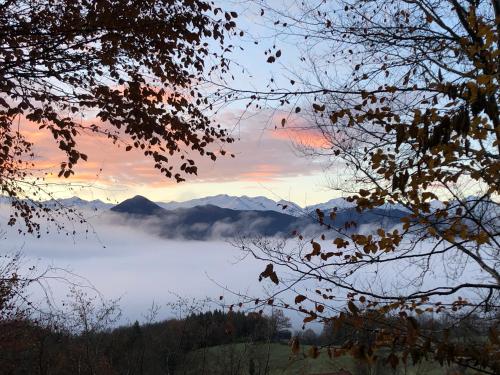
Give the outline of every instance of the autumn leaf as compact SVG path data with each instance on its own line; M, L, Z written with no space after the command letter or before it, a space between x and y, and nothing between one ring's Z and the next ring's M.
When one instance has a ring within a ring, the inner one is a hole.
M295 298L295 304L299 304L307 299L306 298L304 295L297 295Z
M355 315L357 315L359 311L359 310L353 301L349 301L348 304L348 308L351 313Z

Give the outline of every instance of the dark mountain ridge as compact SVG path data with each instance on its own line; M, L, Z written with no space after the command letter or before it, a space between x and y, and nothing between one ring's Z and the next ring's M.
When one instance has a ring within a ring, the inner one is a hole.
M128 199L113 207L110 210L114 212L127 214L132 215L158 215L162 214L165 210L155 203L144 197L139 195L137 195L132 198Z
M165 238L182 238L196 240L202 240L212 238L228 238L238 236L261 236L268 237L272 236L289 237L296 230L300 231L319 232L324 231L328 227L318 225L317 220L314 214L298 217L274 211L250 210L234 210L211 205L197 206L190 208L180 208L173 210L166 210L144 197L136 196L121 203L110 209L117 214L125 215L135 222L148 219L148 228ZM334 220L327 217L324 223L328 226L341 229L348 232L354 230L354 226L350 228L346 227L346 223L356 222L358 227L362 225L373 225L379 227L390 228L400 223L400 219L408 214L400 210L384 208L375 209L360 213L354 208L347 208L338 212Z

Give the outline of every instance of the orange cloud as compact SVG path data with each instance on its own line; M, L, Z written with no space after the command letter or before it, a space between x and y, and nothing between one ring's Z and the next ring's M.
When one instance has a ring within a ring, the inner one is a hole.
M281 172L280 167L277 165L263 163L255 166L253 170L248 172L244 172L240 175L242 180L248 180L254 182L263 182L272 180L276 178L276 176L280 176Z
M275 129L270 123L266 113L254 115L240 121L233 135L236 139L235 143L223 146L227 152L226 156L219 155L216 163L208 158L191 155L198 165L198 176L188 176L188 181L201 182L222 182L241 181L258 182L276 180L284 177L310 175L321 170L320 164L298 155L291 145L291 141L315 147L321 147L325 144L320 134L296 128ZM163 187L177 183L163 176L154 167L154 163L139 150L125 151L125 147L118 147L105 137L94 133L87 134L83 133L77 137L78 147L80 151L88 155L88 161L79 163L76 167L74 176L67 180L57 178L58 168L65 156L58 148L50 132L44 129L40 131L37 126L26 122L21 129L34 144L35 160L36 168L43 172L52 171L56 173L47 177L50 181L86 183L121 188L145 186L152 187ZM229 127L239 114L226 112L221 120ZM180 163L178 157L172 157L172 163ZM235 154L235 159L227 155L231 153ZM92 122L92 118L85 121Z
M325 149L330 147L330 145L326 138L318 131L313 129L286 128L278 129L271 134L274 138L286 140L296 143L298 145L309 148Z

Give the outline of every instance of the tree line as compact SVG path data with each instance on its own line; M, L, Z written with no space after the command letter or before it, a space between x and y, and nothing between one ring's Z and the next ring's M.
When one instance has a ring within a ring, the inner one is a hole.
M87 374L91 375L104 374L175 374L188 372L190 364L201 363L200 357L203 350L211 347L238 343L253 344L287 341L291 338L289 319L279 311L266 316L257 313L227 312L220 310L192 313L184 318L177 318L140 324L138 321L130 325L116 327L108 320L113 314L112 308L104 311L91 308L87 300L80 300L76 318L81 325L67 325L72 320L70 316L66 316L60 325L53 319L26 318L4 319L0 322L0 365L3 374ZM194 359L187 356L191 353L195 353ZM86 325L93 320L95 324Z

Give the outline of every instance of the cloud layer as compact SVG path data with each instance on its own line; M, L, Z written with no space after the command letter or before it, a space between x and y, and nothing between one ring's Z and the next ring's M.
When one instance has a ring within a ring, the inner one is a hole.
M55 274L83 284L92 284L106 298L113 299L119 297L125 320L140 319L153 301L163 307L163 314L167 313L165 303L175 301L178 295L185 297L202 299L208 297L217 300L219 295L226 294L223 286L242 292L259 288L257 278L263 267L260 262L248 258L240 262L242 255L236 248L223 241L206 242L165 240L139 229L134 231L131 227L112 224L106 220L94 219L92 223L97 233L86 235L80 234L74 237L53 232L38 239L29 236L23 237L16 235L14 230L7 232L2 241L3 253L21 251L25 254L23 262L26 268L35 265L42 270L48 265L75 273L82 278L78 278L61 271ZM68 291L68 283L55 279L49 282L55 303L64 299ZM41 290L35 290L33 298L42 298ZM83 233L85 228L77 228L79 233Z
M276 127L282 116L265 112L252 114L242 119L238 112L227 112L221 118L221 122L230 128L236 124L232 132L236 142L226 146L227 155L219 155L217 161L213 162L209 158L192 155L199 165L198 176L189 177L189 182L198 183L225 183L234 182L255 184L272 182L281 179L308 176L321 172L321 163L304 157L298 153L292 142L317 147L325 146L321 135L303 127L303 120L297 119L287 128ZM136 149L125 153L125 146L118 147L105 138L94 134L81 134L78 138L78 148L88 156L88 162L81 162L76 169L76 174L70 181L74 183L82 183L98 187L122 190L142 186L153 189L161 187L176 186L175 182L164 177L153 166L153 162ZM35 143L36 167L43 172L56 172L46 178L51 182L62 182L55 177L59 165L64 159L64 155L57 149L57 145L49 132L37 128L26 122L22 127L23 131ZM172 163L179 162L173 157ZM235 158L230 157L231 152Z

